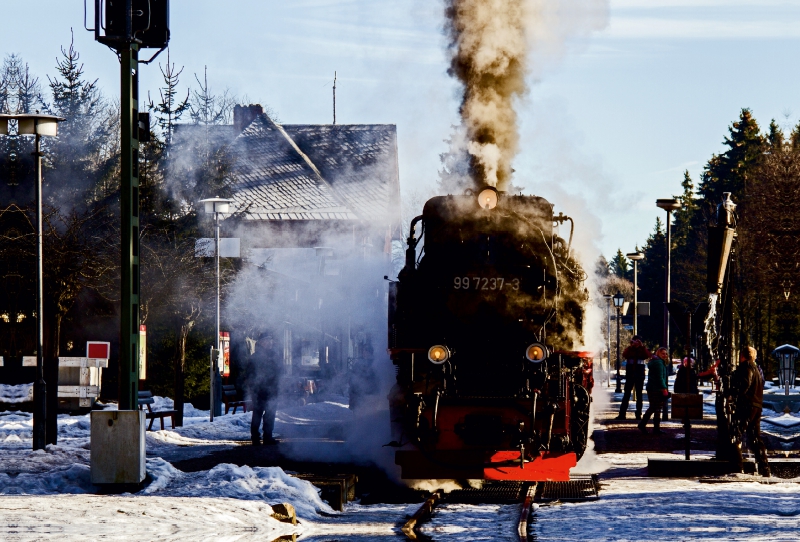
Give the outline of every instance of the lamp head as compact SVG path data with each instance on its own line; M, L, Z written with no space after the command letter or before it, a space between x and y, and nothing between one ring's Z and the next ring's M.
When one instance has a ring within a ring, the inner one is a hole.
M665 210L668 212L675 211L681 208L683 206L679 200L672 198L667 198L665 199L656 199L656 205L660 208Z
M631 260L632 261L638 261L643 259L644 258L644 254L640 252L634 252L632 253L627 253L626 255L627 259Z
M622 307L624 303L624 296L618 291L613 297L613 302L615 307L618 308L622 308Z
M225 214L229 213L229 206L234 200L226 198L214 197L216 198L208 198L199 201L204 204L205 213L209 214L220 213Z
M37 113L31 114L0 115L0 134L8 135L9 131L9 120L18 120L18 135L40 135L54 137L58 136L58 122L64 121L64 118L51 115Z

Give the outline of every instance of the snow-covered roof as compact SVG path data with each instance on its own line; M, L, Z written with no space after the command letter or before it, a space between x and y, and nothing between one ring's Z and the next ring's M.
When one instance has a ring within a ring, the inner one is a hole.
M399 198L399 179L395 125L281 125L274 122L265 114L259 114L237 135L231 126L212 126L213 136L208 136L215 146L227 145L232 158L235 179L232 211L245 213L240 217L246 221L339 220L354 220L398 225L400 219ZM183 125L176 132L176 146L197 136L207 127Z

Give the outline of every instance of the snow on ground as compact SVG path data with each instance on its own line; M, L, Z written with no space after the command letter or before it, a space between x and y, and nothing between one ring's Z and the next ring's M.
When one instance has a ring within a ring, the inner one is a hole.
M4 384L0 384L0 403L17 404L27 402L33 400L33 386L32 382L27 384L12 385Z
M677 540L767 540L771 541L796 540L800 522L800 491L797 484L728 483L724 484L704 484L694 480L639 478L605 478L600 499L592 502L543 506L537 509L532 530L537 541L599 540L652 541Z
M396 540L403 522L419 505L348 505L343 513L333 512L310 483L290 476L278 467L253 467L222 464L207 471L184 473L160 456L180 457L181 450L200 449L207 445L230 446L249 440L250 413L229 414L208 422L208 413L187 405L184 427L147 432L149 486L135 495L99 496L89 477L89 416L59 416L59 445L31 452L32 419L30 413L0 412L0 540L36 540L56 536L68 540L90 536L112 540L134 537L143 540L272 540L292 533L309 542ZM537 509L530 529L536 540L680 540L697 539L794 541L800 525L800 485L785 483L762 484L733 478L725 483L706 484L693 480L646 478L647 458L676 457L681 451L670 454L615 453L587 454L593 459L581 462L582 472L600 472L602 487L599 501L543 506ZM422 526L422 533L434 540L518 540L515 531L520 506L446 504L438 508L430 522ZM288 438L322 432L349 424L359 425L343 398L331 398L323 402L280 408L276 422L276 433ZM294 526L273 520L271 504L289 502L297 508L300 523ZM595 411L616 412L612 392L596 393ZM774 427L796 430L794 416L768 412ZM172 409L171 400L156 398L155 409ZM713 416L713 395L705 395L706 411ZM693 450L693 458L711 457L711 451Z
M235 499L202 497L197 498L73 495L69 496L29 497L0 497L0 539L19 541L36 541L45 539L76 540L96 539L109 540L162 540L196 542L205 541L275 540L280 537L302 532L302 527L279 522L271 517L271 506L260 501L244 501Z

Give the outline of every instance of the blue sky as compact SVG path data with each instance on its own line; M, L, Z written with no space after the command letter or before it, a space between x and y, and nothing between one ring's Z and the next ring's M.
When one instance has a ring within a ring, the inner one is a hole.
M566 40L562 47L533 54L530 93L519 103L522 150L515 163L517 185L551 200L557 208L575 216L578 244L587 255L600 251L609 256L620 246L626 253L644 242L660 212L654 199L679 194L683 169L688 169L696 182L710 154L721 151L723 137L742 107L750 107L764 128L772 118L789 127L800 120L800 72L796 66L800 47L800 0L609 0L607 22L601 28ZM208 65L209 83L219 91L226 87L251 102L269 104L284 123L330 123L333 70L338 71L337 120L341 123L394 123L398 126L401 182L404 193L433 191L450 126L457 122L458 88L446 74L447 61L441 29L441 2L434 0L228 0L172 0L172 61L184 68L182 83L187 84ZM71 26L88 76L98 79L108 97L117 96L118 64L113 54L84 31L82 0L0 0L5 25L0 37L0 54L19 53L41 77L52 72L59 46L69 42ZM579 7L602 4L602 0L559 0L572 12L560 14L563 24L585 17ZM142 69L142 94L156 95L160 75L157 64Z

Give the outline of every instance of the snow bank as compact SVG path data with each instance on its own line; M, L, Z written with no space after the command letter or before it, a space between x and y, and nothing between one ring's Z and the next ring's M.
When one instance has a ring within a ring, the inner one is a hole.
M26 384L12 385L0 384L0 402L15 404L33 401L33 383L28 383Z
M141 493L145 495L151 494L165 488L175 479L183 475L183 472L177 469L170 463L160 458L147 458L146 463L147 473L151 481Z
M90 480L90 469L88 465L75 463L43 473L21 473L14 475L0 473L0 495L46 495L72 493L93 493L95 489Z
M0 412L0 447L5 448L22 448L29 445L32 438L32 414L23 412ZM27 445L25 441L28 441Z
M229 464L218 465L209 471L182 473L164 461L172 470L162 465L154 465L157 479L154 483L159 485L154 489L147 488L143 493L156 496L189 497L225 497L244 500L260 500L270 503L288 502L294 506L299 516L309 518L316 516L318 512L334 513L330 506L321 499L317 489L309 482L289 476L279 467L258 467L254 468ZM152 463L148 460L148 470Z

